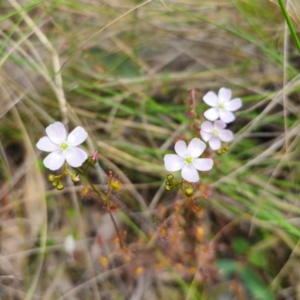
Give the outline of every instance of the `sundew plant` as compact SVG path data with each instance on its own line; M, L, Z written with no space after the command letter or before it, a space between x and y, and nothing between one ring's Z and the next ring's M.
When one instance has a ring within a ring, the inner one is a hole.
M41 300L91 299L95 300L182 299L240 299L279 300L300 298L299 285L300 192L299 185L299 104L300 6L296 0L156 1L126 1L9 0L0 2L0 80L1 95L0 124L0 299Z

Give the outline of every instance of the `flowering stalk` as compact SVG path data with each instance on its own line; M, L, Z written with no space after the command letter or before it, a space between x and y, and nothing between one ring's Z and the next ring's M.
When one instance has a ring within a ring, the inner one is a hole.
M43 161L45 167L53 171L56 171L64 165L64 171L59 175L49 174L48 179L56 189L61 190L65 187L62 182L63 176L70 175L73 182L78 182L80 179L78 173L82 175L91 188L104 202L107 208L107 210L114 225L118 237L120 248L123 248L123 244L121 238L117 225L110 209L115 206L111 203L110 196L113 189L112 182L112 174L110 173L109 178L110 178L108 191L105 193L98 189L91 181L87 175L87 171L90 166L94 166L98 160L98 150L93 155L89 157L87 153L78 146L84 142L88 136L87 132L82 127L78 126L68 135L64 125L60 122L56 122L46 127L46 132L47 136L42 137L37 143L36 145L38 149L50 153ZM73 174L68 168L68 164L78 172ZM87 161L84 168L80 167Z
M110 199L109 197L111 193L104 193L95 186L88 177L86 172L89 167L89 164L85 170L83 170L80 168L75 169L83 176L90 186L94 192L98 194L98 195L104 202L107 206L107 208L111 207L109 205ZM124 248L120 233L119 232L117 225L110 209L106 209L109 214L114 226L116 232L118 237L118 240L120 248L122 249Z
M203 114L206 119L199 127L199 121L202 122L197 117L196 110L195 89L191 89L185 102L188 106L188 117L193 118L194 122L193 126L197 135L203 139L193 138L188 145L183 141L177 141L174 146L176 154L166 154L164 157L165 170L172 172L181 170L182 181L177 182L172 174L167 175L165 190L170 191L173 187L180 185L182 193L188 200L194 199L194 186L200 179L198 171L208 171L212 169L214 161L210 158L199 158L206 150L206 145L204 142L208 143L210 148L218 155L225 153L229 149L227 145L222 145L222 142L229 142L233 140L234 135L230 130L226 129L227 123L231 123L236 118L233 112L237 110L242 106L242 102L240 98L236 98L232 99L232 90L223 87L219 90L218 95L211 91L207 92L203 97L203 101L211 107L207 110ZM204 188L202 194L205 199L210 192L210 188ZM209 151L207 156L211 157L211 151Z

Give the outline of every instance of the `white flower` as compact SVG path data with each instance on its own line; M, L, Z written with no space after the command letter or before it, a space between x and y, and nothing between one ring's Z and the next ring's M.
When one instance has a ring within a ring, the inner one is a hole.
M213 121L217 120L219 117L224 123L229 123L235 120L235 115L231 112L238 110L242 105L241 99L237 98L230 100L232 95L231 90L223 87L219 90L218 97L214 92L210 91L204 95L203 99L205 103L213 107L205 111L204 115L208 120Z
M83 163L88 157L87 153L83 150L77 146L84 142L89 134L85 131L82 127L78 126L67 136L66 130L64 126L61 122L55 122L47 127L46 130L47 136L41 138L36 145L38 149L43 150L41 151L51 152L43 161L44 165L49 169L53 171L58 170L63 164L66 160L69 165L75 168L80 167Z
M200 133L202 138L205 142L209 142L209 145L212 150L217 150L221 148L221 141L226 142L230 142L233 138L233 134L230 130L224 129L226 127L226 123L220 120L216 120L213 125L210 121L206 121L201 124L201 128Z
M197 170L202 171L207 171L212 169L213 163L213 159L203 158L198 158L204 151L206 147L205 143L197 138L193 138L187 147L186 143L184 141L180 141L176 142L175 147L175 152L178 154L168 154L164 156L164 161L166 170L172 172L181 170L181 175L184 180L191 182L197 182L199 179L199 175Z

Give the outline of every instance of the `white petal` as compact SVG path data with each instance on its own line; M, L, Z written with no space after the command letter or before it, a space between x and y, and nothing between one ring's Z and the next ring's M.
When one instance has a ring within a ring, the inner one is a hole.
M67 139L67 145L72 147L73 146L77 146L84 142L88 136L87 132L82 128L83 127L78 126L70 133Z
M185 163L185 159L175 154L168 154L164 156L164 162L166 170L171 172L181 170Z
M201 126L201 130L207 132L211 133L213 130L213 124L211 122L207 121L206 121L202 123Z
M74 239L72 235L68 235L65 239L64 244L64 248L66 252L66 253L70 254L74 254L73 253L76 247L76 244Z
M217 120L214 122L214 126L218 131L224 129L226 127L226 123L221 120Z
M204 102L210 106L214 107L219 105L219 99L215 93L211 91L210 91L204 95L203 98Z
M204 151L206 147L205 143L198 138L193 138L190 142L188 146L188 151L189 155L193 158L196 158L200 156Z
M47 152L52 152L58 149L59 149L58 145L54 144L48 137L43 137L37 142L36 146L38 149Z
M222 87L219 91L218 96L220 100L220 103L224 103L228 102L231 98L232 95L232 91L229 89Z
M220 110L220 119L226 123L229 123L235 120L235 117L233 113L229 111L224 110Z
M47 168L53 171L58 170L63 164L65 160L65 158L61 149L60 149L51 153L45 158L43 162L46 168Z
M237 98L235 99L234 99L230 101L227 103L226 104L226 109L230 111L235 111L242 107L242 103L241 99Z
M65 157L68 164L73 167L76 168L76 167L80 167L83 163L88 157L87 153L83 150L81 148L75 147L68 147L64 152Z
M217 108L211 108L206 111L204 113L205 118L211 121L216 121L214 120L218 119L219 115L219 109Z
M228 142L230 142L233 138L234 137L233 133L229 130L221 130L219 133L219 137L221 141Z
M64 126L61 122L56 122L50 125L46 128L46 132L51 141L56 144L59 145L64 142L66 141L66 137L67 135L66 130Z
M212 150L217 150L221 148L221 143L219 137L214 137L209 140L209 145Z
M209 133L201 130L200 133L202 138L205 142L210 141L208 140L212 137L212 133Z
M193 182L197 182L199 179L199 175L197 171L194 166L190 164L186 164L182 169L181 174L182 178L186 180L186 181Z
M175 151L179 156L184 158L187 157L188 153L187 152L187 147L185 141L180 140L175 143L175 148L174 146Z
M198 170L203 171L207 171L212 169L213 165L213 161L212 159L204 158L200 158L198 159L194 159L193 164L194 167Z

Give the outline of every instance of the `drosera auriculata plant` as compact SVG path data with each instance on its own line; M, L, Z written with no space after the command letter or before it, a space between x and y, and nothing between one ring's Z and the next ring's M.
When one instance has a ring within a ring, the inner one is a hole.
M209 91L203 98L204 102L213 107L202 113L203 116L198 117L197 110L197 102L195 89L191 90L187 99L188 109L187 116L193 120L193 127L196 135L187 143L183 140L176 141L174 146L176 154L165 154L164 159L164 165L167 171L172 172L181 171L181 179L177 180L173 174L168 174L166 178L165 190L169 191L178 186L181 191L174 200L173 211L170 217L166 217L166 209L161 206L157 211L157 217L161 222L156 233L149 231L149 241L142 243L140 249L146 249L158 239L168 243L176 244L176 250L185 251L188 244L189 250L185 255L190 261L188 274L194 274L198 272L204 283L209 272L209 278L215 278L215 271L214 264L215 250L214 241L206 240L207 232L203 219L204 210L199 198L208 199L211 194L210 183L203 182L198 172L209 172L215 167L215 154L222 154L228 151L228 146L221 143L233 141L234 135L230 130L226 129L227 123L231 122L236 119L232 112L241 107L243 102L238 98L231 100L231 89L221 88L218 95ZM43 160L45 167L53 171L57 171L62 168L61 173L57 175L52 173L47 178L56 189L60 190L64 188L63 180L64 176L70 176L74 183L84 181L83 188L81 193L82 199L88 198L91 193L98 196L110 217L117 235L116 241L126 262L130 261L136 269L136 277L146 267L136 264L132 257L132 253L137 253L134 245L132 250L124 241L127 232L121 234L113 214L121 210L113 200L113 194L119 194L122 189L122 183L110 170L107 175L107 187L105 191L97 188L89 178L87 172L90 167L94 167L98 162L99 152L95 151L92 155L88 155L80 146L87 138L89 134L79 125L69 135L61 122L55 122L46 128L46 135L37 142L37 148L50 154ZM74 240L69 235L65 243L66 251L73 252ZM160 258L154 257L154 265L161 266L166 265ZM105 262L106 268L109 264L109 259L105 256L101 256L101 262ZM172 260L177 261L177 254L167 253ZM158 242L159 251L164 252L167 247L160 247ZM195 268L194 263L198 264L201 268ZM101 236L96 240L101 242Z
M198 171L210 171L213 167L213 153L208 153L209 158L197 158L201 155L205 155L206 145L204 142L208 143L210 148L219 155L225 153L229 149L227 145L222 146L222 142L229 142L233 140L234 136L231 130L225 129L228 123L233 122L236 118L233 112L241 108L242 102L240 98L231 99L232 95L232 90L222 87L217 95L212 91L207 92L203 97L203 101L213 107L203 112L205 113L198 120L196 109L196 94L195 89L191 90L186 101L189 107L187 116L194 120L194 124L198 124L198 126L194 126L197 135L201 136L202 140L196 137L191 140L187 147L185 141L180 140L175 143L175 150L176 154L166 154L164 157L165 170L172 172L181 170L182 181L176 181L171 173L167 177L165 189L168 191L176 186L180 186L185 197L190 198L194 196L194 187L200 178ZM199 127L199 120L200 119L202 122ZM203 121L203 116L207 120Z
M180 191L176 196L176 200L174 204L174 214L179 223L178 227L183 229L187 233L185 238L181 237L183 243L190 246L192 255L196 256L201 255L195 260L196 266L194 273L194 278L198 278L202 284L217 278L217 269L215 265L216 239L208 239L208 233L209 231L204 221L205 207L205 201L212 195L211 184L206 181L202 182L202 176L199 176L198 171L203 172L210 172L217 164L215 154L220 155L226 153L229 149L228 145L221 143L233 141L234 135L229 129L225 129L228 123L235 120L235 116L232 112L240 108L242 105L241 99L238 98L231 100L232 91L225 88L221 88L218 95L211 91L205 94L203 98L204 102L213 107L199 114L199 118L197 112L196 89L191 89L185 102L188 106L187 116L193 120L192 127L194 130L196 137L192 138L188 145L182 139L175 142L175 150L176 154L166 154L164 157L165 169L170 172L181 171L181 179L175 179L174 174L168 174L166 178L165 190L169 191L179 186ZM172 230L169 235L172 239ZM166 235L166 230L162 233ZM175 236L172 241L176 241ZM208 143L209 147L205 144Z
M115 190L115 181L111 179L113 177L111 172L109 172L108 181L108 190L104 192L97 188L88 177L87 170L98 162L98 150L96 150L90 157L85 151L79 147L87 138L88 134L82 126L78 126L68 135L65 126L60 122L55 122L47 127L45 131L47 135L43 137L37 142L36 147L40 150L51 153L43 160L44 166L52 171L56 171L63 167L62 173L58 175L53 174L49 174L48 179L57 190L64 190L63 177L69 175L73 182L79 182L83 176L85 182L91 187L84 187L84 193L88 194L91 190L98 195L103 202L106 209L110 216L115 228L118 237L120 248L123 248L123 243L118 229L112 213L116 210L116 206L110 198L111 193ZM118 180L118 191L121 187L121 182ZM69 167L74 168L76 172L73 172Z

